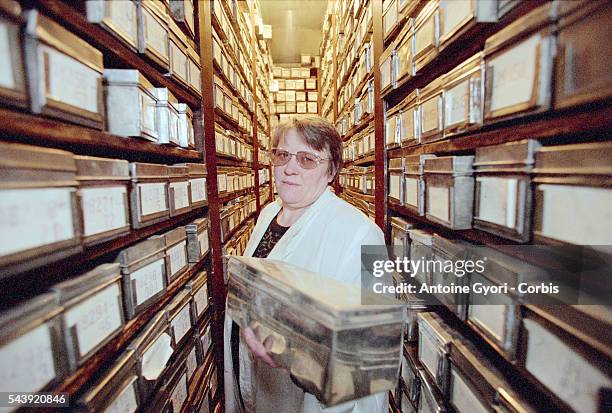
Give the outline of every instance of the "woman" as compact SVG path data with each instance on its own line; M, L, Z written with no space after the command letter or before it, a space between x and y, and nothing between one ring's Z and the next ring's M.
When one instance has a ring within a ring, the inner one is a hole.
M244 255L283 261L344 282L360 285L361 271L361 245L385 245L382 231L357 209L339 198L328 188L342 167L342 143L339 134L326 119L316 116L308 116L282 123L275 130L272 143L271 160L274 166L274 177L279 199L262 209ZM248 328L238 334L238 326L226 317L225 328L225 392L226 412L287 413L340 412L363 413L381 413L388 410L387 394L383 393L324 409L314 396L304 392L292 382L288 373L277 366L267 353L271 343Z

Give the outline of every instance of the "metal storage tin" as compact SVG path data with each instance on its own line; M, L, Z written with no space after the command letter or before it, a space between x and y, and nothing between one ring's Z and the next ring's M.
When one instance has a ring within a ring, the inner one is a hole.
M165 312L161 311L153 316L151 320L143 329L140 333L128 346L128 350L135 350L138 362L139 384L142 400L146 400L150 397L161 382L164 374L167 368L167 364L174 352L172 345L172 340Z
M429 376L425 369L419 369L420 385L420 391L418 405L418 413L445 413L448 411L444 402L443 397L438 389Z
M137 8L137 2L129 0L125 1L98 1L86 0L86 12L88 21L99 24L106 30L125 43L135 53L138 48L138 31Z
M381 92L383 93L394 86L393 71L394 50L395 46L392 44L381 54L379 68L380 72L380 78Z
M420 128L419 126L420 122L418 98L419 94L419 89L414 89L399 105L400 111L398 117L398 128L400 141L403 147L407 147L419 144L420 142L419 136Z
M400 140L398 124L398 112L399 108L395 107L386 113L385 120L385 144L388 149L396 147L400 145Z
M404 201L403 191L404 187L404 158L396 158L388 160L388 174L389 178L388 191L388 199L398 203L398 204L403 205Z
M131 186L130 187L130 207L132 218L132 227L136 229L140 228L166 220L169 216L168 187L168 171L166 165L133 162L135 163L130 163Z
M490 23L497 22L497 1L470 1L440 0L439 5L440 45L440 50L442 50L456 41L468 31L482 23Z
M417 358L416 349L414 346L410 346L404 345L403 350L403 355L401 369L401 384L398 388L398 395L401 401L402 413L418 411L421 382L419 370L421 370L420 364Z
M192 90L196 92L199 97L201 94L201 70L200 55L191 46L187 46L187 51L189 70L189 85Z
M12 143L0 143L0 174L3 178L0 182L0 210L4 211L0 216L0 226L2 233L0 240L0 276L17 273L56 261L81 251L79 218L76 194L76 165L72 154L65 151Z
M3 34L0 43L0 104L14 106L21 108L28 108L28 95L25 74L23 47L20 37L20 28L23 22L21 15L21 5L16 1L4 0L0 2L0 30Z
M375 185L375 183L374 166L370 166L365 169L365 182L364 193L368 194L369 195L374 195Z
M526 140L500 145L477 148L474 163L476 179L474 221L474 227L507 238L520 242L528 242L531 234L531 216L532 206L531 173L535 160L534 156L540 145L536 140Z
M157 99L154 88L148 80L136 70L126 69L104 69L104 75L106 114L106 125L109 132L117 135L139 137L155 142L158 138L158 122L156 112Z
M471 228L474 191L474 179L472 175L472 168L473 156L448 156L444 157L425 159L424 173L426 192L426 218L454 230Z
M387 0L387 7L383 14L383 37L386 39L394 30L398 22L398 13L397 0Z
M123 277L123 295L127 319L131 319L159 300L166 290L166 281L165 245L162 237L148 239L121 251L116 261L120 263Z
M63 309L57 305L55 294L46 293L27 301L0 314L0 362L3 367L0 371L1 385L2 392L36 392L51 388L68 374L67 368L66 351L63 345L59 315Z
M103 114L102 85L103 60L102 53L54 21L35 10L30 10L24 13L27 19L24 35L24 48L31 112L36 113L102 130L104 118Z
M199 336L198 331L194 329L194 332L190 336L185 345L183 352L185 360L186 367L187 379L188 383L191 383L195 373L200 366L202 365L202 361L199 356Z
M433 260L442 264L434 267L431 273L431 285L452 286L452 285L461 286L468 284L469 272L464 269L462 270L454 265L451 272L445 272L446 263L455 263L458 261L464 261L470 257L469 252L470 244L457 239L451 239L443 237L438 234L434 234L432 243L433 249ZM459 293L434 293L433 295L444 305L457 315L461 320L465 320L466 314L468 295ZM463 271L464 275L460 275L459 271Z
M449 137L453 135L477 128L481 126L483 119L483 94L484 88L483 81L484 77L482 73L483 64L482 53L478 53L458 66L443 77L444 109L444 138Z
M95 413L103 411L107 412L116 411L135 412L143 401L140 394L138 384L137 357L133 350L126 350L111 366L105 374L91 387L86 392L76 403L76 410L80 412Z
M440 77L431 82L425 87L419 91L419 128L420 126L419 137L421 143L428 143L439 140L443 138L443 133L445 113L443 86L444 77Z
M172 339L173 348L176 350L181 349L183 344L191 335L193 321L191 315L191 295L185 289L179 291L169 304L166 307L165 311L166 311Z
M128 184L130 179L128 162L123 160L82 156L74 156L77 169L76 176L79 186L77 193L80 207L80 215L83 239L84 245L91 245L99 242L106 241L129 232L130 228L128 198Z
M201 323L199 329L200 346L201 354L204 361L207 355L212 352L210 351L212 347L211 322L212 321L207 319L205 322Z
M609 40L608 22L612 13L611 4L607 2L582 1L558 1L560 17L557 36L558 46L558 53L555 68L555 109L609 98L612 94L612 78L605 57L609 52L605 50ZM587 67L589 70L580 70Z
M391 232L392 246L394 247L394 251L401 251L401 258L405 257L410 258L410 241L408 233L413 226L410 222L398 217L391 217Z
M163 144L167 144L180 145L179 136L179 123L178 102L172 93L166 88L154 88L154 93L157 100L156 103L156 116L158 131L158 143Z
M403 306L395 300L384 301L389 305L360 305L361 295L358 288L280 262L243 257L231 257L228 265L229 281L228 300L228 315L242 327L261 328L265 335L276 337L271 353L275 360L290 370L294 378L305 389L326 405L330 405L395 388L400 360L405 311ZM367 344L376 342L375 348L369 348ZM370 337L363 342L355 337ZM362 369L362 365L368 365L369 369Z
M448 357L453 339L453 331L436 313L430 312L422 312L417 315L419 333L418 352L418 358L428 375L433 378L435 384L442 394L448 394L449 379L450 374L449 361ZM424 407L421 399L420 408ZM423 392L423 385L421 389Z
M193 38L195 34L195 16L194 5L193 0L170 0L169 4L171 13L173 18L178 22L182 23L184 27L188 28L188 33L191 38Z
M486 124L518 115L541 112L550 109L551 102L553 58L555 54L555 38L552 33L553 27L554 9L550 1L517 20L487 39L484 52L485 62L485 88L484 117Z
M118 263L100 265L93 270L73 279L68 280L54 286L53 290L57 297L59 304L63 306L64 310L61 315L63 333L70 371L74 371L123 329L124 322L121 289L121 276Z
M435 155L428 154L424 155L408 155L404 157L404 180L403 178L404 188L403 195L404 206L413 212L421 216L425 214L425 182L423 176L423 169L426 159L430 159L435 158Z
M399 37L395 47L394 72L394 78L396 83L396 87L406 79L412 76L412 61L414 45L414 34L413 19L409 18L402 29L402 33Z
M188 263L196 263L203 259L204 256L208 253L209 249L208 226L208 217L204 217L196 220L185 226L185 228L187 239L187 243Z
M536 152L535 183L535 192L534 241L540 243L591 245L612 245L612 222L609 218L609 207L612 203L612 191L610 177L612 173L612 142L589 143L546 147L541 148Z
M170 216L173 217L191 211L191 204L189 182L189 170L187 166L172 165L167 167L169 181L168 186L168 195Z
M185 287L191 293L192 299L192 318L196 324L204 315L208 307L208 303L209 299L208 296L207 275L207 271L202 271L187 283Z
M168 39L169 61L169 70L168 75L182 84L189 87L189 60L187 54L188 43L186 37L181 30L172 19L168 19L168 26L169 30Z
M195 148L195 142L193 124L193 114L191 110L187 104L182 103L178 103L177 108L179 120L178 127L178 135L179 145L184 148Z
M149 0L138 1L138 52L144 54L163 69L168 69L169 65L169 41L168 16L164 6L160 3Z
M437 56L439 43L439 21L438 0L430 2L423 8L414 21L414 30L415 34L413 60L413 75L420 74L423 68Z
M163 234L151 237L152 239L159 238L163 239L165 247L165 254L166 270L167 284L169 285L184 273L188 269L186 231L184 227L178 227Z

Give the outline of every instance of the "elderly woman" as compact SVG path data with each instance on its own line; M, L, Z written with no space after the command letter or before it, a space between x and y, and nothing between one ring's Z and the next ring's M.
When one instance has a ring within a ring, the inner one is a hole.
M342 167L342 145L340 135L326 119L315 116L294 118L280 125L274 130L271 154L277 191L280 198L263 209L246 248L245 255L283 261L344 282L359 285L361 276L361 245L384 245L383 232L361 212L335 195L328 187ZM387 411L388 405L386 392L325 409L313 395L304 392L293 383L287 371L278 367L267 353L271 343L248 328L240 332L237 325L226 317L225 328L225 392L226 412L286 413L301 412L328 412L375 413Z

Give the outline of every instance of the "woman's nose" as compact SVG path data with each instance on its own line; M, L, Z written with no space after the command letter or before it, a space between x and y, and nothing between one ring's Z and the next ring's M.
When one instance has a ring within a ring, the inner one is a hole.
M293 175L299 173L299 168L300 168L297 162L297 157L292 155L289 161L285 166L284 172L289 175Z

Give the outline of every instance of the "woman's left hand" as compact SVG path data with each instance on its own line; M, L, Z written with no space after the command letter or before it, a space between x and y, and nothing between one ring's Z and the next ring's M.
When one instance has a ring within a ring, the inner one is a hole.
M282 367L272 359L269 352L274 343L274 339L272 336L268 336L263 342L259 336L259 327L254 331L248 327L242 330L243 338L252 354L263 361L271 367L276 368Z

